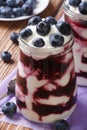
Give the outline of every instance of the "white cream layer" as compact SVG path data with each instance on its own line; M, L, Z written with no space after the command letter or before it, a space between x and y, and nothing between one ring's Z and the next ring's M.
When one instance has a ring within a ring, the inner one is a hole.
M56 27L55 25L51 25L51 29L49 33L45 36L42 36L38 34L36 30L36 26L31 26L33 25L27 27L27 28L31 29L33 33L32 34L30 37L23 41L25 42L23 44L22 42L19 38L19 41L20 47L25 49L27 51L25 52L24 50L24 53L30 56L31 55L34 59L38 60L39 59L43 59L51 55L54 55L59 54L63 52L64 52L64 45L68 43L69 44L69 46L71 46L73 41L73 35L71 34L68 36L66 36L60 33ZM56 34L54 33L61 34L64 38L64 42L63 46L59 47L53 47L50 42L49 39L49 38L51 34ZM32 44L34 39L38 39L36 38L42 38L44 40L45 44L43 47L36 47ZM72 39L71 42L70 40L71 39ZM26 45L26 46L23 45L27 44ZM70 43L69 43L68 42L70 41Z

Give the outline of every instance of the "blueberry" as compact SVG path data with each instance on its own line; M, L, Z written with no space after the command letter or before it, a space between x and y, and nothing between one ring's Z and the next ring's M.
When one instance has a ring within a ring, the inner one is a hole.
M33 45L36 47L43 47L45 44L44 40L42 38L38 38L33 41Z
M67 122L64 120L60 120L56 122L56 130L69 130L69 126L68 122Z
M7 51L5 51L1 53L1 57L4 62L10 62L11 60L11 54Z
M22 0L16 0L16 6L21 7L24 3L24 1Z
M22 8L27 15L31 15L33 11L33 8L27 4L23 4Z
M82 19L81 24L86 27L87 27L87 21L83 21Z
M31 15L33 13L33 9L36 5L37 4L37 0L0 0L0 13L0 17L7 18L11 18L23 16ZM3 7L2 9L1 7L2 5Z
M25 4L26 1L27 0L23 0Z
M1 11L3 8L3 6L0 6L0 14L1 16Z
M37 1L35 0L28 0L24 3L26 3L33 8L37 7L36 6Z
M47 35L50 31L51 28L49 24L48 24L44 21L42 21L38 23L36 27L36 29L37 33L43 36Z
M0 0L0 6L2 6L3 2L3 0Z
M28 25L35 25L39 23L41 21L42 21L41 17L39 16L36 16L32 17L32 18L28 20Z
M12 9L9 7L2 7L1 10L1 14L3 17L10 18L12 15Z
M15 103L11 102L9 102L5 103L2 107L2 111L6 116L11 117L15 114L17 110L17 105L16 107Z
M32 35L32 33L31 29L27 28L22 29L20 32L20 36L23 38L21 39L26 39Z
M81 0L69 0L69 4L72 6L76 7L77 6L81 3Z
M85 14L83 15L87 15L87 2L83 1L85 2L81 2L79 5L79 9L80 13Z
M3 4L1 5L6 6L6 0L3 0Z
M18 44L18 40L19 34L15 32L14 32L10 34L10 38L13 42L14 43Z
M59 23L58 21L56 25L57 29L61 32L59 33L63 33L62 34L67 36L71 34L72 31L70 26L67 22L61 21Z
M47 23L52 25L57 23L56 19L54 17L50 16L49 16L45 18L45 20Z
M62 35L58 34L51 34L49 38L49 40L52 46L55 47L59 47L63 45L64 41L64 39Z
M7 6L14 7L16 4L16 0L6 0L6 2Z
M14 18L15 17L19 17L23 15L23 13L24 13L22 8L18 7L19 8L14 7L12 11L13 11Z

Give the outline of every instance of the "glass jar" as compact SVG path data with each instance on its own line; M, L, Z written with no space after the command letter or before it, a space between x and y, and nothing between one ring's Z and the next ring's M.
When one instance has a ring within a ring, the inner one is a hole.
M20 57L19 55L18 64L17 78L16 87L16 99L18 107L22 115L29 120L42 123L50 123L60 119L65 119L69 117L73 112L76 106L77 93L76 84L76 77L74 69L74 63L72 49L73 44L73 40L72 36L71 38L67 43L62 46L61 47L42 50L41 48L36 48L29 45L20 37L19 37Z
M65 20L66 21L70 24L73 30L74 36L74 41L75 41L74 43L73 50L75 62L75 69L77 77L77 85L80 86L87 86L87 15L83 15L80 13L76 13L76 11L74 12L71 10L70 9L68 5L67 4L66 0L64 2L64 3L63 7Z

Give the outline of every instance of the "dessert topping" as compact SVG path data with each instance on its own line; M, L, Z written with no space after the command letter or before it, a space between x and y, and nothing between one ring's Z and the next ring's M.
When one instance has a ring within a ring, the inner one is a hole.
M40 16L36 16L32 17L32 18L28 20L28 25L35 25L39 23L41 21L42 21Z
M38 38L33 41L33 45L36 47L43 47L45 44L44 40L40 38Z
M83 15L87 15L87 2L81 2L79 5L79 9L80 13L85 14Z
M70 25L66 22L62 21L59 21L59 23L58 21L56 25L57 29L61 32L59 33L63 33L62 34L67 36L71 34L71 29Z
M24 39L26 39L32 35L32 33L31 29L27 28L25 28L20 31L20 36Z
M52 25L56 24L57 22L55 18L51 16L47 16L49 17L46 17L45 21L49 24Z
M52 46L54 47L58 47L63 45L64 41L64 39L62 35L58 34L53 34L51 35L50 35L49 39Z
M69 4L72 6L76 7L77 6L81 3L81 0L69 0Z
M36 27L36 29L37 33L38 33L43 36L47 35L50 31L51 28L49 24L48 24L44 21L42 21L38 23Z

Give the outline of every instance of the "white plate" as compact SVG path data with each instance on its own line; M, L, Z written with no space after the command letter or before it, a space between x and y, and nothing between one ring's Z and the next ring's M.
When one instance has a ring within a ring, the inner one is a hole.
M13 18L0 18L0 21L18 21L27 19L35 15L37 15L46 9L48 5L50 0L37 0L37 5L35 9L33 9L33 14L32 15L24 16L17 17Z

